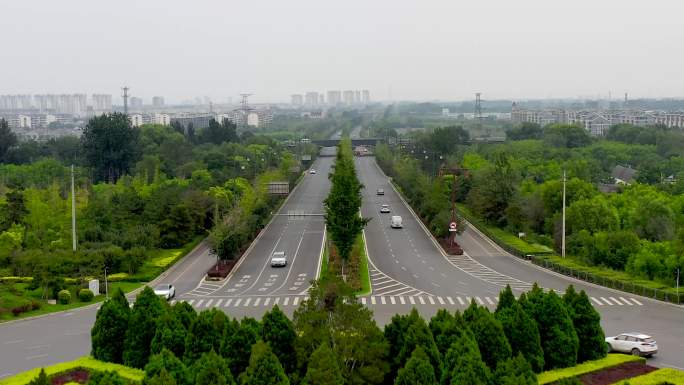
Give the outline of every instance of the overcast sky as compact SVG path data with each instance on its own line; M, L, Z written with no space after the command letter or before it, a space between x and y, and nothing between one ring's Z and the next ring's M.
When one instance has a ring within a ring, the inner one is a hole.
M0 5L0 93L112 93L118 103L121 85L128 84L133 95L142 96L148 104L153 95L164 95L169 102L209 95L215 102L236 101L240 92L252 92L254 102L289 101L289 94L336 89L369 89L374 100L455 100L472 99L475 92L482 92L484 99L507 98L588 97L622 98L625 91L632 97L684 97L684 2L675 0L468 0L343 0L212 0L1 0Z

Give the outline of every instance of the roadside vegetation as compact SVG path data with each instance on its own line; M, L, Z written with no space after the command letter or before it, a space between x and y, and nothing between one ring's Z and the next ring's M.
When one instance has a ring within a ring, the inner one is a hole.
M362 192L363 186L359 181L356 174L350 138L343 138L338 147L334 171L330 174L331 188L329 195L325 200L325 215L327 235L329 240L327 249L326 273L342 277L344 281L359 293L367 293L370 289L367 258L362 231L370 219L360 217L360 210L362 202Z
M410 203L436 237L443 237L449 215L450 192L454 178L457 184L456 199L461 207L461 214L516 254L548 255L550 251L560 252L563 169L567 175L567 259L553 258L554 262L584 268L600 277L619 276L626 287L639 280L647 287L664 290L671 295L675 293L677 271L684 270L684 175L684 133L662 127L639 127L620 125L611 128L606 138L591 138L583 128L570 125L552 125L544 128L533 124L524 124L508 131L509 142L499 144L468 144L468 133L456 126L411 135L409 143L390 147L382 145L375 150L378 163L400 188ZM631 166L636 172L628 184L618 184L611 175L616 166ZM462 176L439 175L440 165L467 169ZM604 193L599 188L613 188L613 193Z
M58 310L81 303L79 293L90 279L100 279L100 291L104 292L105 267L109 282L126 290L151 280L191 250L209 234L209 245L221 259L234 259L264 225L271 211L282 199L268 195L266 185L273 181L295 182L297 175L295 153L302 149L295 147L284 147L270 138L247 132L238 137L234 124L212 121L207 129L196 130L191 127L151 125L132 127L125 115L115 113L90 119L81 139L67 137L44 142L10 140L0 154L0 320ZM70 164L75 164L77 251L72 250ZM62 306L48 304L48 300L60 301L59 293L65 289L69 294ZM7 123L0 120L0 125L4 131Z
M501 292L497 309L493 312L473 302L464 312L441 310L429 320L423 319L415 309L408 314L396 316L382 329L375 324L372 312L357 301L354 290L337 277L329 276L314 283L308 300L302 302L290 320L276 305L258 321L252 318L232 319L220 310L212 309L198 313L187 303L179 302L170 307L146 287L131 308L122 292L118 292L99 309L92 331L92 355L95 359L144 370L143 384L437 384L488 384L537 385L537 374L547 370L572 367L579 363L600 359L606 356L603 331L600 327L600 318L584 292L577 293L570 286L563 297L535 288L516 299L509 287ZM618 360L611 355L610 362Z

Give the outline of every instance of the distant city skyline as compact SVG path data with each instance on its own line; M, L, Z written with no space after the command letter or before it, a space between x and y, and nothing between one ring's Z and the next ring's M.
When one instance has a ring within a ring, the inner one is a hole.
M654 0L646 4L636 0L578 0L571 2L546 2L538 0L467 2L377 0L373 1L322 2L313 0L234 2L163 0L121 0L114 5L84 0L62 2L27 0L1 2L4 33L0 39L4 54L0 82L0 94L81 93L113 94L113 104L120 104L120 86L131 86L131 95L149 101L155 96L164 95L167 105L206 96L221 104L243 92L254 94L250 103L287 102L295 90L368 89L375 100L469 100L476 91L491 99L537 99L630 93L634 97L684 97L684 79L681 75L684 51L676 49L684 39L684 28L680 28L684 2Z

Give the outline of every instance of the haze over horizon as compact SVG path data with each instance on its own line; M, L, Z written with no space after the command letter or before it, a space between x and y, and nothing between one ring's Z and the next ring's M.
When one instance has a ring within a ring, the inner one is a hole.
M684 79L681 74L684 52L678 48L684 40L684 30L681 25L684 3L658 0L645 3L633 0L555 2L536 0L474 2L359 0L332 3L311 0L242 2L151 0L140 2L125 0L106 4L84 0L64 2L24 0L0 4L4 30L0 42L3 48L3 69L0 73L0 94L31 93L111 93L118 104L121 85L131 86L131 95L143 97L148 104L153 95L165 96L170 103L205 95L220 103L230 97L237 102L239 92L254 92L253 102L288 102L290 94L337 89L369 89L373 100L471 100L475 92L482 92L485 99L513 98L608 97L609 90L617 100L627 91L631 97L683 97Z

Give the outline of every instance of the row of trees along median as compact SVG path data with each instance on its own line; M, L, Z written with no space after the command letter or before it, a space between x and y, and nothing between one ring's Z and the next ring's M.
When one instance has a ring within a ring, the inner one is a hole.
M358 272L360 264L360 256L363 252L354 246L369 219L360 217L359 213L362 202L361 191L363 187L356 176L350 138L344 138L339 145L334 170L330 176L331 184L331 190L325 201L325 214L327 231L332 242L330 249L330 259L334 262L339 259L340 273L345 278L345 270L352 273ZM336 263L329 263L329 270L335 270ZM354 288L355 279L351 279Z

